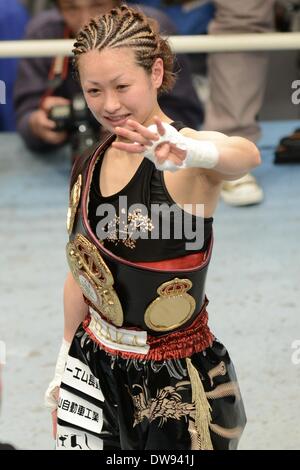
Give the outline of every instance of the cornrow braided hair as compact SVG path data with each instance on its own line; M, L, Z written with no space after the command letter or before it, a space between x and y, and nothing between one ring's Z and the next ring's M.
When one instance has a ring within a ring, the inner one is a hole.
M92 19L80 32L74 44L73 55L74 53L74 67L78 77L78 60L80 55L94 49L100 51L106 48L113 48L128 47L134 49L137 64L142 67L150 74L156 58L162 58L164 65L164 77L159 93L171 91L175 81L175 74L173 73L174 57L168 42L159 35L159 27L156 21L147 17L140 11L125 5L122 5L99 17Z

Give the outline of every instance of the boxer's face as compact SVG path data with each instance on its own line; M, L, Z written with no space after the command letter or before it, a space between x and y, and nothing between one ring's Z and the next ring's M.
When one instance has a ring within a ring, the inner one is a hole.
M108 48L101 51L93 50L83 54L79 60L79 73L84 94L89 108L99 122L106 128L112 132L116 126L126 126L127 119L133 119L144 125L148 125L153 115L160 112L157 102L157 91L161 85L164 71L162 59L157 58L150 73L141 66L137 65L134 51L128 47Z

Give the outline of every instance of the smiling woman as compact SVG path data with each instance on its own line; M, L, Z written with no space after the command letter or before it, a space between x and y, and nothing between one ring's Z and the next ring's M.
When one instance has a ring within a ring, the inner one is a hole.
M141 122L150 124L153 111L158 113L158 104L153 110L153 103L156 99L157 94L157 90L162 81L163 73L163 65L161 59L157 60L152 77L141 67L136 64L133 50L129 48L119 48L113 49L106 48L101 53L101 78L97 80L99 76L99 52L96 50L89 51L80 58L80 77L84 93L88 106L98 121L112 132L116 126L123 126L128 118L134 119ZM116 69L115 64L119 64Z
M141 20L142 14L137 12L136 15L140 15L140 21L124 17L120 24L98 23L94 19L79 37L74 49L75 59L75 66L79 71L80 79L87 102L96 119L111 130L116 126L123 125L128 118L135 119L139 122L150 123L154 113L159 114L159 107L157 101L157 94L171 90L175 80L173 69L174 56L166 40L162 39L158 33L159 28L157 22L148 20L151 25L147 29ZM101 52L101 81L99 77L99 56ZM98 34L99 28L103 29L103 36Z
M236 449L246 421L243 404L232 363L226 349L214 336L208 326L205 280L212 250L212 218L218 199L222 180L236 178L261 162L258 150L250 141L237 137L230 138L217 132L198 132L170 119L160 108L157 98L161 91L170 89L174 81L172 71L173 55L166 40L160 37L155 23L139 11L123 6L90 21L79 34L74 46L75 64L88 106L98 121L111 133L92 155L75 163L72 172L67 226L70 238L67 247L67 257L70 268L64 291L65 324L64 339L58 360L55 377L46 393L46 401L53 411L57 447L95 449ZM186 216L194 229L201 221L203 245L196 248L191 243L196 231L185 232ZM106 217L105 228L98 239L98 228ZM174 206L183 217L174 217ZM178 219L181 231L178 236Z

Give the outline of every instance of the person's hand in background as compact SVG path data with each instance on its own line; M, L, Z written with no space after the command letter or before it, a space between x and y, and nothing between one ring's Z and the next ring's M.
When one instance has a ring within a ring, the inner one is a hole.
M32 112L29 120L29 124L32 131L36 136L48 143L55 145L59 145L65 142L68 136L67 132L56 131L55 129L56 125L54 121L48 118L48 114L51 108L55 106L67 105L70 104L70 101L62 97L49 96L44 99L42 103L41 108L37 110Z

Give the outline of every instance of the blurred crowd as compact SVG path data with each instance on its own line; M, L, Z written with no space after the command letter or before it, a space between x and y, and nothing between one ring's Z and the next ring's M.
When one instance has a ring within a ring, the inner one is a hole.
M6 87L6 105L0 107L0 131L18 131L27 146L34 151L47 151L70 142L73 160L99 142L105 134L86 107L78 84L72 76L72 65L69 58L54 57L48 58L0 59L0 77ZM228 135L238 135L246 137L256 143L260 136L259 114L262 107L266 86L269 56L267 52L239 52L241 53L179 54L176 65L177 82L172 92L159 98L162 109L176 121L180 120L188 126L196 129L220 131ZM161 31L168 35L264 33L276 31L291 31L298 29L300 1L296 0L248 0L244 2L242 15L239 0L137 0L133 3L157 20ZM3 0L0 7L0 40L21 39L48 39L73 38L90 17L104 13L121 2L116 0ZM264 199L263 190L253 175L249 174L238 180L224 183L221 195L226 203L237 206L245 206L259 203ZM279 158L286 155L286 148L281 146Z

